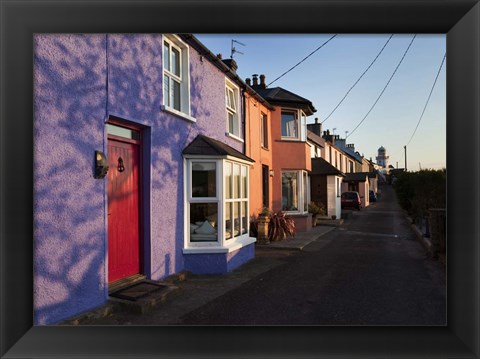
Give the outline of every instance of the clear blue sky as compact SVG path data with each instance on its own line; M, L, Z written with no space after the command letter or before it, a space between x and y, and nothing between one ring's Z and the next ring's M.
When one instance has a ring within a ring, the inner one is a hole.
M353 132L354 128L362 121L384 88L401 59L414 34L395 34L376 61L332 115L322 124L324 129L344 137L349 130L347 143L353 143L357 151L374 160L379 146L384 146L390 156L390 164L404 168L404 147L409 141L419 120L446 50L446 36L442 34L423 34L417 35L403 61L380 99L361 125ZM391 34L379 35L355 35L339 34L297 67L269 86L280 86L312 101L317 111L307 122L312 123L317 116L321 122L327 117L379 53ZM233 54L238 66L237 74L244 80L254 74L265 74L267 85L309 55L334 34L306 35L276 34L272 35L248 34L194 34L198 39L215 54L221 53L225 59L231 57L232 38L246 45L234 44L235 48L244 54ZM446 168L446 61L443 66L423 117L413 138L407 147L408 170L417 170L421 168Z

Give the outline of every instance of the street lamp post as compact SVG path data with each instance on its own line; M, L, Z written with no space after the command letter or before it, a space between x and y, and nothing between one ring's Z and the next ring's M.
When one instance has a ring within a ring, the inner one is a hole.
M405 144L404 148L405 154L405 172L407 172L407 147Z

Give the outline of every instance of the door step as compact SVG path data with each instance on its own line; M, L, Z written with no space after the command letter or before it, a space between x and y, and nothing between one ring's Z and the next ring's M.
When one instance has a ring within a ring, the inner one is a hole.
M177 291L178 287L175 286L168 283L144 279L143 279L126 286L122 286L115 291L109 293L109 302L118 310L126 311L137 314L143 314L151 310L159 304L165 302L167 298Z
M109 294L112 293L116 292L133 284L137 283L141 281L146 280L146 276L142 274L134 274L136 275L129 276L115 281L108 284Z

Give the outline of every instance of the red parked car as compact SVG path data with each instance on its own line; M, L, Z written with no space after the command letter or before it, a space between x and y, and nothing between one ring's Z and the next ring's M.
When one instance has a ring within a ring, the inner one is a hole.
M355 191L350 191L342 193L341 198L341 207L342 209L347 208L354 208L358 210L362 209L361 208L361 201L359 193Z

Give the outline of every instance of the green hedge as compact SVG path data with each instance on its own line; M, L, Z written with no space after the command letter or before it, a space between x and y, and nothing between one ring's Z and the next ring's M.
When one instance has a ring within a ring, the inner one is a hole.
M429 170L414 172L405 172L400 174L395 182L394 187L401 207L406 210L413 219L417 221L428 216L428 210L431 208L446 208L446 169L438 170Z

